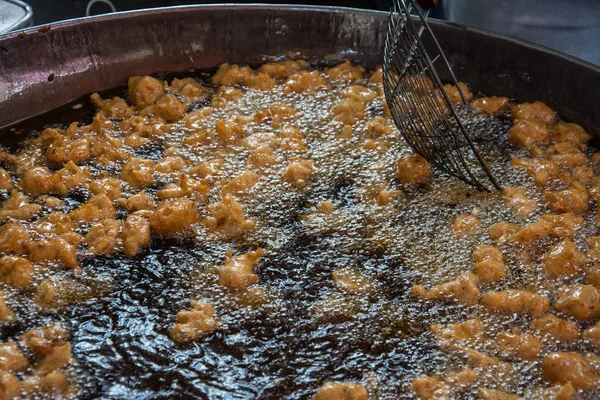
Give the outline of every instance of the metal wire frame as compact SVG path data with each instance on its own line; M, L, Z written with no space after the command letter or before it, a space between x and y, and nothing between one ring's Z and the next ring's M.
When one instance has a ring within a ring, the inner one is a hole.
M452 104L421 40L421 34L425 31L430 35L450 73L454 83L459 89L460 96L468 107L468 103L460 89L450 66L426 20L415 5L413 0L395 0L387 32L383 70L383 83L387 103L395 122L406 141L416 152L427 160L435 167L481 190L489 190L476 178L474 170L482 169L496 189L501 188L475 146ZM421 21L420 29L411 17L413 11L418 15ZM462 149L466 148L472 152L471 163L468 162Z

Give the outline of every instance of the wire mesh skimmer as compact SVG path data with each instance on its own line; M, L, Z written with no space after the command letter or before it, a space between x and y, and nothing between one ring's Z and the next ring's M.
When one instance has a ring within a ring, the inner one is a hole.
M414 0L395 0L387 32L383 70L383 83L387 103L396 124L404 138L413 149L437 168L481 190L489 190L477 177L482 177L484 172L496 189L501 188L478 151L445 90L441 81L433 65L437 58L432 61L421 39L423 32L427 33L436 47L452 78L453 84L457 87L463 102L468 108L468 103L442 50L427 22L427 18L430 9L436 6L438 0L417 0L425 11L424 15L416 5ZM410 17L413 13L417 15L421 23Z

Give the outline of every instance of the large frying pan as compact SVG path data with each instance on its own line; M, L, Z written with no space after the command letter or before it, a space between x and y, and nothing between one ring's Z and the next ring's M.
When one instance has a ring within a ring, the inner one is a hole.
M371 67L381 63L388 13L382 12L320 7L248 5L238 6L213 5L156 9L73 20L38 29L34 28L0 37L0 127L49 110L87 93L124 84L128 76L164 71L180 71L192 68L209 68L225 61L258 64L271 57L294 54L324 59L347 58ZM459 79L470 83L473 89L489 94L509 96L522 101L540 100L546 102L568 120L581 124L588 131L600 137L600 68L549 49L493 33L448 23L433 21L432 26Z
M388 13L335 8L244 6L198 6L143 11L70 21L40 29L34 28L0 38L0 127L49 110L90 92L123 85L128 76L164 71L211 68L224 61L258 64L270 58L292 53L327 60L347 58L371 67L381 63ZM284 352L277 347L271 347L263 353L271 357L283 355L286 363L290 360L291 367L282 374L286 380L270 380L275 374L269 370L256 386L247 385L240 366L248 361L239 353L228 353L224 359L214 349L221 345L223 354L236 346L236 342L227 343L217 335L210 346L177 351L165 339L164 330L156 331L152 321L138 327L142 312L157 315L161 299L174 293L163 288L175 281L166 271L179 271L180 254L191 252L183 248L181 253L164 253L138 261L126 259L111 260L121 266L124 285L135 279L145 281L137 290L159 275L166 282L136 296L158 296L157 301L130 308L129 297L117 293L108 301L63 317L85 322L78 327L79 349L89 353L98 382L85 385L83 398L183 398L182 393L200 398L281 398L293 389L297 393L313 393L313 384L323 376L316 374L307 381L293 377L294 368L305 368L304 357L329 368L329 351L345 352L342 347L321 347L327 358L316 359L312 352L303 352L297 365L291 356L304 342ZM600 69L556 52L498 35L442 22L433 22L432 26L456 71L458 78L470 83L473 89L523 100L542 100L571 120L600 136ZM399 355L386 365L400 375L414 359ZM110 331L110 343L84 348L97 337L97 326ZM352 361L336 367L336 373L345 373L354 365ZM148 392L141 392L129 379L134 375ZM124 360L118 349L126 349L136 353ZM153 338L153 347L139 347L148 338ZM150 276L146 262L158 271ZM102 268L118 271L107 261ZM350 380L361 377L343 375ZM434 349L424 348L427 353L434 353ZM160 368L161 376L152 375ZM173 366L185 365L181 371ZM218 369L227 364L224 373ZM170 357L178 357L174 365ZM105 360L115 361L115 367ZM10 138L3 135L1 142Z

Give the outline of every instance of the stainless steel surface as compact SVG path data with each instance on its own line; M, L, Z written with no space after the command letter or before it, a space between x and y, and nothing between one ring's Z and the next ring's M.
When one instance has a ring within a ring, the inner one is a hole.
M437 168L481 190L488 189L481 181L481 175L486 176L497 189L501 188L473 143L470 134L462 123L444 88L435 66L421 39L424 34L435 44L435 50L443 61L467 108L468 103L458 85L454 73L427 22L426 17L422 15L413 0L395 0L388 28L385 47L383 70L383 85L388 106L395 122L406 141L416 152ZM414 13L419 16L420 27L410 17Z
M19 0L0 0L0 34L27 27L31 25L32 15L32 10L29 5Z
M325 59L346 58L372 68L381 63L389 13L338 8L316 7L242 5L216 6L212 5L147 10L80 19L54 24L48 29L33 28L0 37L0 127L54 108L87 93L124 84L128 76L162 71L212 67L224 61L257 64L274 57L289 54ZM493 95L504 95L524 101L540 100L546 102L566 118L583 126L590 132L600 135L600 69L554 51L499 35L457 25L433 21L431 25L459 80L469 82L472 88Z
M513 36L551 47L593 63L600 66L600 2L596 0L506 0L501 1L493 0L448 0L443 2L443 7L448 19L460 23L504 33Z

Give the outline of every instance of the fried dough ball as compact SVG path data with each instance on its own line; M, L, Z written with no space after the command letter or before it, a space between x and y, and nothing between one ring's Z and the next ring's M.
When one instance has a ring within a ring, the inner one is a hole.
M312 400L368 400L369 398L367 390L364 386L354 383L330 382L326 382L312 398Z
M509 103L509 99L505 97L499 97L494 96L490 97L481 97L474 100L470 103L471 109L480 112L488 114L495 114L500 112L507 108Z
M361 79L365 71L364 67L357 65L353 66L350 61L346 60L346 61L331 68L325 68L325 74L329 76L332 79L338 79L352 82Z
M545 335L547 335L555 341L566 343L572 342L578 339L580 335L580 330L577 325L569 321L559 318L552 314L548 313L533 320L531 323L533 329Z
M75 229L75 225L72 219L67 215L61 212L54 212L43 217L36 221L33 227L36 232L43 235L56 234L61 234L69 232Z
M477 373L471 368L465 367L457 372L453 372L449 373L444 376L432 375L434 376L421 375L412 382L411 386L411 390L420 400L446 399L454 398L453 395L471 385L477 380Z
M321 90L330 90L330 86L327 81L317 69L312 71L301 71L290 76L284 84L284 93L288 93L293 92L297 93L314 92Z
M27 251L27 247L30 242L30 236L26 228L21 223L16 222L12 223L7 223L0 227L0 252L4 253L25 254Z
M173 172L178 172L182 170L186 165L186 161L182 157L178 156L165 156L155 164L154 170L160 173L167 174Z
M145 247L150 242L151 236L151 230L149 221L145 218L139 215L132 214L128 216L123 225L121 235L123 243L123 248L126 255L132 257L138 254L144 246Z
M307 150L306 144L304 139L304 135L300 129L286 124L281 126L280 135L281 139L279 149L285 152L292 152L299 153L303 152Z
M23 176L20 182L20 184L24 191L34 196L35 196L52 192L54 186L53 175L47 167L40 166L29 169Z
M535 145L545 143L549 137L549 130L545 123L541 121L533 119L515 119L513 127L509 130L508 137L509 141L520 146L521 148L530 149Z
M105 194L109 199L114 200L118 199L121 194L121 181L115 178L103 178L94 181L91 183L89 188L92 193L96 195L99 194Z
M532 399L555 400L571 400L575 398L577 394L577 390L569 383L562 385L557 385L550 387L545 387L535 388L530 395Z
M598 288L600 288L600 264L596 264L588 269L586 283L587 283Z
M567 142L562 142L550 146L544 151L537 147L533 147L531 151L535 157L546 157L560 166L565 167L574 167L588 164L589 162L585 154L571 143Z
M203 199L207 197L210 189L206 180L199 181L184 174L181 174L178 183L169 184L155 194L161 199L177 198L185 196L195 199Z
M510 223L504 221L494 224L488 228L488 234L493 241L499 243L497 244L502 244L510 240L513 236L515 234L521 230L521 229L518 225Z
M189 171L191 175L196 175L200 178L204 179L214 177L218 175L224 163L223 159L213 159L195 167L191 167Z
M591 181L595 178L594 174L594 170L588 165L584 165L580 166L577 166L571 170L570 180L573 181L573 180L584 185ZM566 175L568 174L565 170L562 175ZM564 177L562 181L565 181ZM597 178L593 180L595 181L597 179Z
M8 372L0 371L0 399L15 399L21 397L21 388L19 380L16 376Z
M125 138L130 137L135 137L145 139L159 138L164 136L170 132L170 128L164 119L156 117L151 117L133 116L120 122L119 126L125 134ZM114 146L119 142L114 138L110 140ZM195 114L191 113L190 117Z
M416 285L411 288L411 292L416 295L431 300L438 300L445 301L456 300L463 304L470 305L476 304L479 298L480 292L477 286L478 280L477 276L472 273L468 272L446 283L434 286L427 291L423 285Z
M66 342L66 343L56 347L51 351L42 359L37 363L34 374L39 376L48 374L64 368L70 364L72 360L71 352L70 343Z
M11 309L6 303L5 297L5 293L2 291L0 291L0 321L3 322L12 322L16 319L14 313Z
M43 262L47 261L56 262L68 268L73 269L78 269L77 254L76 248L81 238L76 234L63 234L63 235L33 242L29 246L29 260L32 262Z
M526 333L521 333L518 329L511 332L501 332L496 338L496 343L502 352L503 354L519 358L525 360L532 361L537 359L543 347L543 344L541 340L530 334Z
M224 196L228 194L237 195L245 192L252 188L260 179L259 175L249 170L245 170L244 172L230 180L220 191L221 196Z
M550 303L548 298L523 290L510 289L503 291L494 291L488 292L482 295L479 303L491 311L496 311L506 313L528 314L534 317L537 317L543 314L548 310Z
M258 282L258 276L254 272L254 268L260 258L264 254L263 249L259 248L256 250L240 256L232 257L231 253L228 254L225 260L224 266L218 270L220 285L232 288L245 288Z
M212 78L213 82L219 85L243 85L260 90L271 90L276 84L272 77L265 73L256 73L246 65L241 67L235 64L222 63Z
M364 103L355 100L351 98L347 98L334 105L331 110L331 112L334 121L342 122L345 125L354 125L358 121L365 119L366 115L366 108Z
M388 135L393 132L393 127L385 117L381 116L377 116L367 122L366 126L366 130L369 135L376 138Z
M9 190L13 188L14 187L13 183L12 178L6 169L0 168L0 190Z
M497 247L488 245L478 245L473 252L473 259L475 263L474 268L474 272L478 277L480 282L484 284L492 283L501 279L506 275L506 270L502 254Z
M523 187L505 187L503 190L504 199L504 203L515 210L519 216L526 217L536 212L538 208L538 203L534 200L527 197L527 190Z
M104 194L99 194L90 198L87 203L83 204L79 207L67 215L75 222L95 222L104 219L113 219L116 214L116 209L109 197Z
M396 162L397 170L397 175L400 181L401 182L406 184L411 183L423 182L429 179L432 173L431 165L426 160L416 153L408 152L402 155Z
M251 166L258 168L271 166L277 162L276 156L273 150L267 145L263 145L252 151L250 155L247 160L247 163Z
M182 198L183 199L167 200L159 203L156 209L149 220L152 231L161 236L174 236L190 230L192 225L199 221L199 214L193 201L188 199Z
M367 103L374 100L378 96L377 92L365 86L361 85L352 85L345 88L341 91L340 96L344 98L350 98L360 102Z
M82 185L90 180L91 173L87 167L85 168L77 166L73 161L69 161L64 167L56 172L52 177L53 187L52 192L65 195L70 191Z
M306 184L306 180L308 179L314 170L313 161L299 158L291 158L288 166L284 174L284 178L289 182L294 184L298 186L303 186Z
M471 214L462 214L464 215L459 215L454 219L453 226L453 231L457 237L462 238L473 235L477 234L481 229L481 223L480 219L476 216Z
M137 149L146 145L151 142L151 139L142 137L137 134L133 133L128 135L123 139L123 143L124 145L133 149Z
M444 347L450 347L463 346L467 344L473 344L481 342L483 340L485 332L485 327L480 319L470 319L460 323L450 324L446 326L439 324L433 324L430 328L431 332L435 335L439 344Z
M587 143L592 137L579 125L572 123L559 122L553 127L551 135L551 140L556 143L568 142L583 150L587 150Z
M93 225L85 237L86 242L90 251L94 254L99 255L108 255L113 254L118 251L118 239L119 239L122 221L113 219L104 219Z
M479 397L480 395L483 400L520 400L523 398L519 396L514 394L513 394L500 390L486 388L480 387L478 390Z
M29 202L30 200L27 196L13 189L11 192L10 198L6 201L4 203L0 209L0 223L10 218L18 220L30 220L41 211L41 206L37 204L33 204Z
M182 98L188 103L199 103L209 101L212 93L212 92L209 88L205 87L199 82L192 78L184 78L182 79L174 78L169 87L174 90L177 90Z
M589 196L585 186L575 182L569 189L557 192L548 190L544 192L544 199L547 204L549 209L553 212L571 212L576 213L586 211L589 207Z
M368 82L370 83L381 84L383 81L382 67L381 65L377 65L374 72L372 74L369 78Z
M215 313L214 308L209 304L201 301L191 300L192 309L189 311L181 311L177 313L177 323L170 333L171 338L177 343L182 344L188 343L196 340L205 334L216 329L219 325L215 317Z
M467 348L463 348L459 350L461 350L464 354L469 364L473 368L487 370L498 367L501 361L496 357L492 357L484 353L474 349Z
M22 382L23 392L29 396L42 397L61 398L68 393L70 387L64 372L51 372L43 376L33 375L27 378Z
M284 123L292 120L298 116L299 112L300 111L289 105L279 102L275 102L270 105L266 111L267 113L267 117L271 119L271 126L274 128L278 128ZM255 120L256 120L257 116L254 116Z
M575 352L554 352L545 357L541 365L542 375L544 379L552 383L566 384L569 383L579 389L588 390L596 387L600 377L586 358Z
M223 233L230 236L237 236L255 228L255 223L250 220L246 220L242 206L230 195L227 195L222 198L222 201L208 206L208 210L212 216L205 220L205 225L211 230Z
M591 326L584 331L583 336L586 339L592 343L596 346L600 346L600 322L595 323L597 324Z
M19 349L15 342L10 341L0 344L0 371L15 372L19 372L24 370L30 365L26 358L23 354Z
M226 107L230 103L234 102L238 100L242 97L244 93L240 89L229 86L219 86L216 93L211 102L211 105L215 107L222 108ZM202 108L198 112L202 113ZM194 114L192 113L190 116Z
M559 238L572 238L576 232L577 232L582 228L584 224L584 220L579 216L575 215L571 213L564 213L559 215L547 214L542 214L539 219L542 221L550 222L553 226L552 234Z
M556 162L537 158L527 159L520 159L515 157L511 161L511 167L523 167L534 180L534 183L538 186L545 186L554 178L558 177L561 170L559 166Z
M510 108L514 119L533 120L538 120L546 124L550 124L556 121L556 115L553 110L544 103L539 101L535 101L531 103L523 103L519 104L511 103Z
M263 64L259 67L258 72L267 74L273 78L277 79L281 79L286 78L290 75L303 69L310 66L310 64L303 60L286 60L282 61L276 62L271 62Z
M133 112L132 108L127 104L125 100L121 98L116 96L111 99L102 99L98 93L93 93L90 97L91 99L99 110L97 115L101 115L105 117L122 119L130 116Z
M542 220L530 224L524 227L515 233L510 237L510 240L515 243L521 245L529 245L542 239L546 237L552 233L553 228L553 224L547 221Z
M600 317L600 290L590 285L575 284L563 287L558 292L558 298L553 306L557 311L565 313L580 321L588 321Z
M162 95L164 91L163 83L157 79L149 76L133 76L128 79L128 85L129 97L133 105L139 108L143 108L154 104Z
M60 164L71 162L78 164L89 160L92 156L91 142L90 138L73 139L61 134L55 136L49 140L44 140L44 131L40 138L45 142L47 146L44 153L46 157L51 163Z
M155 203L153 197L149 196L142 190L141 192L126 199L119 199L119 204L130 212L134 212L142 210L153 210L155 207Z
M432 377L425 375L421 375L412 382L411 387L411 391L416 395L418 399L425 400L440 398L447 398L450 393L450 389L441 378L436 376Z
M576 244L570 240L566 239L552 247L544 257L543 260L543 268L547 271L551 278L555 278L563 276L570 276L582 270L583 266L587 264L589 261L588 257L578 249Z
M120 174L120 179L128 183L132 188L139 188L151 186L154 184L154 168L155 164L153 160L138 158L132 158L124 166Z
M375 199L378 205L382 206L386 206L390 204L394 198L402 193L402 191L398 190L382 190L380 191L379 191Z
M237 143L239 139L243 136L243 132L240 126L235 122L227 122L223 120L220 120L216 122L215 128L217 135L222 141L226 142Z
M4 256L0 258L0 282L1 282L19 289L23 289L28 286L32 278L34 272L33 268L28 260L18 256Z
M111 137L105 133L101 138L97 139L92 148L92 154L96 159L96 161L102 165L113 167L118 163L132 158L131 154L125 151L122 147L122 139Z
M469 88L462 82L458 82L458 89L456 85L449 84L445 84L444 89L446 93L450 99L451 103L456 104L464 103L462 97L459 91L459 87L465 98L469 103L473 98L473 94Z
M61 323L58 322L45 325L37 329L33 329L21 335L19 340L22 345L28 348L36 354L41 356L45 356L50 354L58 347L62 346L66 343L70 336L65 326Z
M56 197L48 195L43 195L36 198L36 202L41 204L45 206L49 209L54 209L61 208L64 204L63 200L60 199Z
M135 149L142 147L151 142L151 139L142 137L134 133L135 134L130 134L126 136L123 140L123 144L128 147Z

